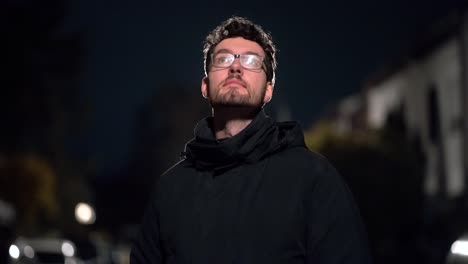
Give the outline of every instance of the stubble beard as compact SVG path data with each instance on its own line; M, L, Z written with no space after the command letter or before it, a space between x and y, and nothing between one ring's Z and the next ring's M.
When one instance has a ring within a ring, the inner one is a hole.
M221 88L217 91L225 90L229 90L221 94L218 92L214 98L210 99L210 104L214 107L227 107L246 108L244 107L253 108L258 108L262 106L262 99L266 92L266 86L262 91L259 98L251 98L252 96L249 88L242 88L235 86L231 86L227 87ZM246 89L248 92L242 92L238 89Z

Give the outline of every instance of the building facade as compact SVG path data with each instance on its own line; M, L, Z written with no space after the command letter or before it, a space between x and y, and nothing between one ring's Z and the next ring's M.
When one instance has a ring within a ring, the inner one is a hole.
M467 191L468 157L468 87L467 83L468 69L468 18L467 14L459 13L444 21L443 27L439 27L422 43L397 66L370 81L366 87L364 96L367 122L369 127L375 129L382 128L389 114L395 111L401 111L410 136L419 139L426 157L426 164L424 186L424 193L429 196L437 196L450 199L465 195Z

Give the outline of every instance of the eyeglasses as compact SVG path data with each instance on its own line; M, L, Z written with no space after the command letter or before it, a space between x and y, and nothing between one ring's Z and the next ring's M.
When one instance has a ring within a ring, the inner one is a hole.
M224 52L220 52L212 55L212 66L222 68L227 68L232 65L236 58L239 58L240 64L243 68L250 70L258 70L263 67L263 63L264 57L254 54L233 54Z

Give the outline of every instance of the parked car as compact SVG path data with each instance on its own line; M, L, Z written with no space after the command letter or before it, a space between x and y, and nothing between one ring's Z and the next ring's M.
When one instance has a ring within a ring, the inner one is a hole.
M15 241L9 248L10 262L11 264L24 263L54 263L77 264L85 263L77 257L77 249L74 243L68 240L59 238L32 238L18 237Z

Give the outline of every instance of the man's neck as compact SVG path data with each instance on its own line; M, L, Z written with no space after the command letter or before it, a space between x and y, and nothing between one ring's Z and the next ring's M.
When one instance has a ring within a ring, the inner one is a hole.
M236 135L246 128L252 121L258 112L258 110L247 109L236 107L225 107L213 109L213 128L216 139L221 139L228 138L232 137Z

